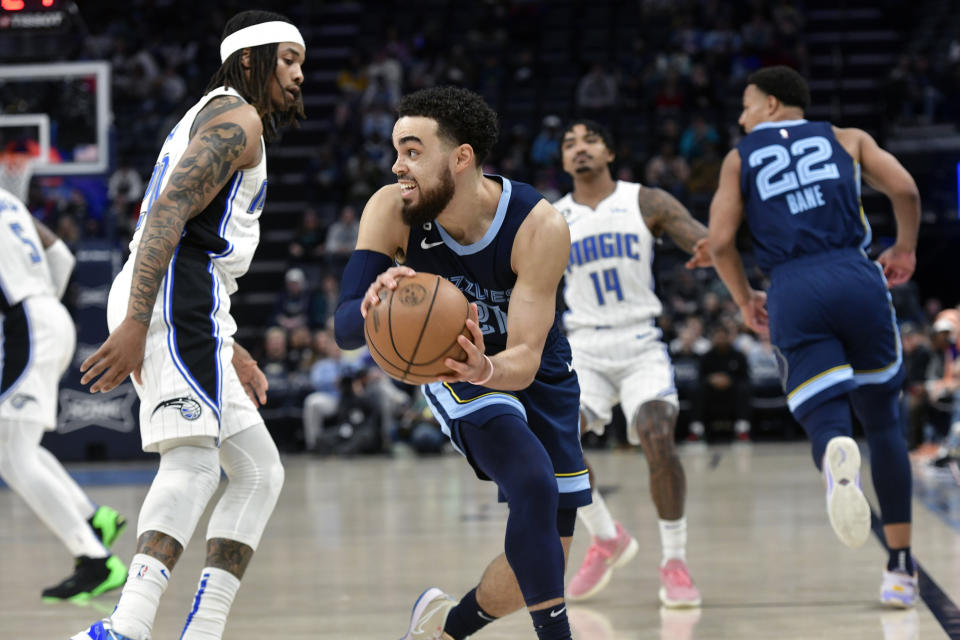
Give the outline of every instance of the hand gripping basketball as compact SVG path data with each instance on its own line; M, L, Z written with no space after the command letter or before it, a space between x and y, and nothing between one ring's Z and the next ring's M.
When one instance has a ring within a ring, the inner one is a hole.
M443 382L453 382L466 381L481 385L489 381L493 373L493 363L485 354L485 346L482 332L479 327L478 312L476 303L471 303L468 317L465 324L472 337L472 340L463 335L458 336L458 343L467 356L465 361L458 361L451 358L446 358L444 364L458 375L454 376L448 375L438 378Z
M386 288L391 290L396 289L399 279L405 276L411 276L416 275L415 271L409 267L403 266L397 266L388 269L379 275L376 279L368 288L361 303L361 315L366 318L371 306L379 303L381 289Z

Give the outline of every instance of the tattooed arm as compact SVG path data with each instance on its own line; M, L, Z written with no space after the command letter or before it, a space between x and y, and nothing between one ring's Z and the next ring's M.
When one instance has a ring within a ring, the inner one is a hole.
M641 186L638 199L642 217L650 230L656 237L666 233L682 250L692 254L697 243L707 237L707 228L695 219L686 208L673 196L662 189L645 187Z
M202 212L237 170L255 165L260 160L262 123L254 108L238 99L214 99L197 115L195 132L167 184L148 212L134 262L130 295L126 317L103 345L82 364L82 383L86 384L100 376L90 388L91 392L112 390L132 371L139 382L139 366L142 361L146 335L161 282L187 221Z

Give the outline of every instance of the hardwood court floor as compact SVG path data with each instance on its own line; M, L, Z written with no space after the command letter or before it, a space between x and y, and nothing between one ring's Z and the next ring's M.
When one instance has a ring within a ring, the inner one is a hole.
M661 611L657 603L659 544L655 512L649 499L646 464L635 453L589 453L614 513L642 543L637 559L616 574L608 588L589 604L570 604L569 611L577 640L797 639L864 639L905 640L949 637L925 603L907 613L886 611L876 600L884 554L875 537L858 550L848 550L835 539L827 523L820 482L811 465L806 443L681 448L688 481L689 564L705 599L701 611ZM276 511L237 597L225 635L228 640L250 640L271 637L319 640L394 640L405 633L413 600L426 586L437 585L458 597L476 583L485 565L502 547L506 508L496 503L493 485L478 481L458 454L435 458L318 459L298 456L286 458L287 482ZM18 497L4 488L0 498L0 626L9 636L64 640L112 610L119 592L103 595L85 606L41 603L39 590L65 576L70 560L53 535L43 528ZM947 611L960 594L960 536L945 520L915 499L915 552L921 564L946 595ZM152 465L71 466L94 481L130 478L131 484L87 487L94 500L116 506L131 519L131 526L115 548L125 563L133 555L136 517ZM202 559L206 517L177 567L159 610L154 639L177 639L192 601ZM534 637L528 614L521 612L493 624L473 637L494 640ZM582 558L587 542L581 528L574 542L568 580Z

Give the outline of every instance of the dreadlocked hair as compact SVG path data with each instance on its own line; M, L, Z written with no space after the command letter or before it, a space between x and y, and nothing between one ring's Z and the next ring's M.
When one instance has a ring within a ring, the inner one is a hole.
M274 108L270 98L271 83L276 81L277 53L277 43L270 43L249 48L249 71L242 66L242 49L232 53L211 78L206 88L205 94L222 86L232 88L256 109L262 121L264 138L267 142L277 139L280 128L287 126L299 127L299 120L305 117L302 102L297 102L285 111L279 111ZM256 10L248 10L240 13L231 18L225 25L221 41L231 34L243 28L266 22L277 21L292 23L288 18L278 13Z

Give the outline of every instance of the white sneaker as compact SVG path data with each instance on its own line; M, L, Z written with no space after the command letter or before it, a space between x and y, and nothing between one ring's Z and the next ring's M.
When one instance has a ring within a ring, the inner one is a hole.
M871 515L870 507L861 489L859 472L861 459L857 444L851 437L839 436L831 439L827 446L823 462L823 472L827 486L826 492L827 510L830 522L837 536L843 544L851 548L857 548L866 541L870 533Z
M918 578L916 574L910 575L900 571L892 571L884 570L881 591L881 602L888 606L896 608L911 608L915 606L918 593Z
M432 587L422 593L415 603L412 611L409 629L407 633L401 640L452 640L449 635L443 632L445 622L450 611L458 602L438 588Z

